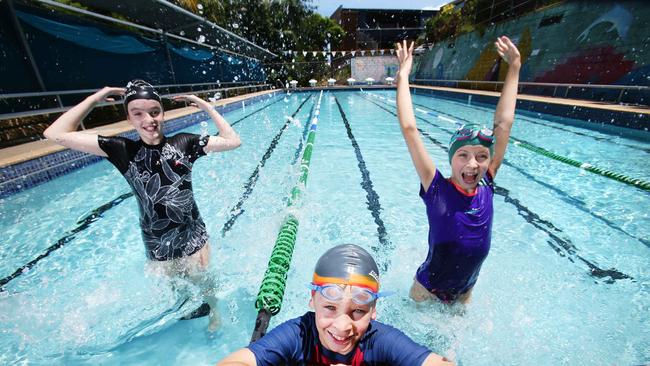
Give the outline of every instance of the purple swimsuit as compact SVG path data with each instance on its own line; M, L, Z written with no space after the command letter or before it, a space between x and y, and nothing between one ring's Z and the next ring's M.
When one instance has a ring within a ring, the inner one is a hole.
M472 196L458 189L450 180L445 179L437 169L434 178L426 194L421 185L420 194L426 206L429 228L429 250L426 260L418 269L416 275L417 281L443 301L454 301L458 296L467 292L474 286L482 264L488 254L490 247L493 212L493 197L494 191L492 177L487 173Z

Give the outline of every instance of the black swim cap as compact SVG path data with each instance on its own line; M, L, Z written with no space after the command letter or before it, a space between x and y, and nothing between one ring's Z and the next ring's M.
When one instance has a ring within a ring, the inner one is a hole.
M140 79L136 79L129 82L126 86L126 90L124 98L124 103L125 109L131 101L138 99L146 99L155 100L162 104L160 95L156 91L152 85Z
M366 287L377 293L379 289L379 271L376 263L372 256L365 250L359 246L354 244L342 244L334 247L325 252L318 261L315 268L313 276L313 284L319 284L330 283L343 284Z

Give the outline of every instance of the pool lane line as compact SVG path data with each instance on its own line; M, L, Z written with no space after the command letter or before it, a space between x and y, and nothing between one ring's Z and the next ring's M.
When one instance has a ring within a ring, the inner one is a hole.
M105 212L116 206L126 199L134 195L131 190L106 203L94 209L84 217L77 221L77 227L68 232L54 244L49 247L37 257L19 268L10 275L4 278L0 279L0 292L6 291L4 286L12 280L26 272L44 258L54 251L62 247L73 239L74 239L76 234L88 228L92 223L100 219ZM282 100L282 97L255 111L239 119L230 125L233 126L257 113Z
M348 138L353 146L358 163L358 167L362 177L361 187L366 191L366 199L367 207L373 217L376 224L378 237L381 248L376 246L371 247L377 254L381 253L380 249L384 250L389 249L394 249L394 245L389 239L385 225L380 215L381 207L379 196L374 189L372 181L364 159L359 146L353 134L350 124L338 98L334 97L345 126ZM381 266L380 270L384 271L388 268L390 261L387 257L384 261L380 259Z
M257 165L253 172L244 186L244 191L235 205L230 209L230 217L223 226L221 231L222 237L232 228L238 218L246 211L242 208L246 199L250 196L259 177L259 173L272 154L284 132L291 123L293 118L297 115L306 102L311 99L312 95L309 95L300 105L294 113L286 121L279 131L272 140L270 144L259 163Z
M547 240L547 244L557 253L561 256L566 258L574 263L572 256L579 259L589 267L589 274L594 277L599 278L609 277L611 279L604 281L607 283L612 283L616 280L623 279L633 279L632 277L613 268L605 270L600 268L590 261L577 254L579 249L573 244L569 238L564 239L552 232L564 233L563 231L548 221L543 219L538 215L515 199L511 198L507 189L498 186L494 184L495 193L504 197L505 202L514 205L517 209L519 214L530 224L547 234L552 240ZM420 133L440 148L446 152L449 151L448 146L437 140L421 129L417 128ZM397 114L376 103L372 100L366 99L376 105L380 108L397 117ZM418 116L415 117L431 125L440 129L445 130Z
M41 260L56 250L62 247L69 242L74 239L76 234L86 229L94 222L100 219L105 212L118 205L127 198L131 197L134 194L130 192L119 196L113 200L94 209L88 214L77 221L77 227L71 230L54 244L49 247L37 257L16 270L10 275L4 278L0 279L0 292L5 291L5 285L14 279L25 273Z
M610 228L619 232L633 239L637 240L650 248L650 240L639 237L626 231L608 219L600 215L593 212L585 206L585 203L581 200L575 198L560 189L538 179L517 166L511 163L507 159L503 158L503 164L514 169L532 181L545 187L553 191L559 195L559 199L575 207L581 211L590 215L594 218L600 221ZM442 131L452 134L452 132L429 121L420 116L416 116L416 118ZM394 113L369 100L371 99L366 99L369 101L391 113Z
M509 139L513 140L513 145L521 147L547 157L595 174L621 182L635 187L645 191L650 192L650 182L640 179L627 176L626 175L595 166L591 164L572 159L552 152L543 148L521 139L515 137L511 135ZM425 107L440 114L446 114L452 117L469 124L473 124L473 122L458 116L454 116L448 113L437 110L431 107ZM443 119L441 115L437 115L431 112L419 109L415 109L423 113ZM376 98L387 99L374 94L367 93ZM445 119L451 122L453 120Z
M251 343L265 335L271 317L279 313L281 309L288 274L296 241L299 221L293 213L300 202L302 188L306 186L316 133L320 108L323 92L321 91L317 100L315 115L310 124L307 140L302 156L300 168L301 174L297 183L291 191L287 206L290 211L285 217L284 221L280 228L255 302L255 306L258 311L253 332L251 338Z

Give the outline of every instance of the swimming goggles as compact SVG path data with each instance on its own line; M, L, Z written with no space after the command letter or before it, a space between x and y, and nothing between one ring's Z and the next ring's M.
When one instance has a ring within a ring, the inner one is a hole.
M493 134L493 130L488 128L484 126L480 129L475 128L471 125L460 125L455 133L455 141L470 140L476 137L480 140L487 142L489 144L494 144L495 138Z
M377 293L363 287L350 285L343 286L334 284L318 285L312 283L307 286L313 291L317 291L328 300L336 302L340 301L346 297L345 290L346 286L350 286L350 296L353 302L360 305L365 305L377 299L377 298L387 296L392 294L388 292L384 293Z

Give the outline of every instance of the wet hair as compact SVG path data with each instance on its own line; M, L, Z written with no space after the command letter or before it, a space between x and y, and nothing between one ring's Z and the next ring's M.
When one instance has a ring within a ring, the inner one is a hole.
M344 284L367 287L375 292L379 291L379 271L376 263L372 256L365 250L359 246L354 244L342 244L331 248L322 255L316 264L313 276L313 283L317 284L330 283Z
M156 91L152 85L140 79L135 79L128 82L126 86L126 91L124 97L124 106L128 115L128 110L127 106L131 101L139 99L148 99L157 101L162 104L162 100L160 96Z

